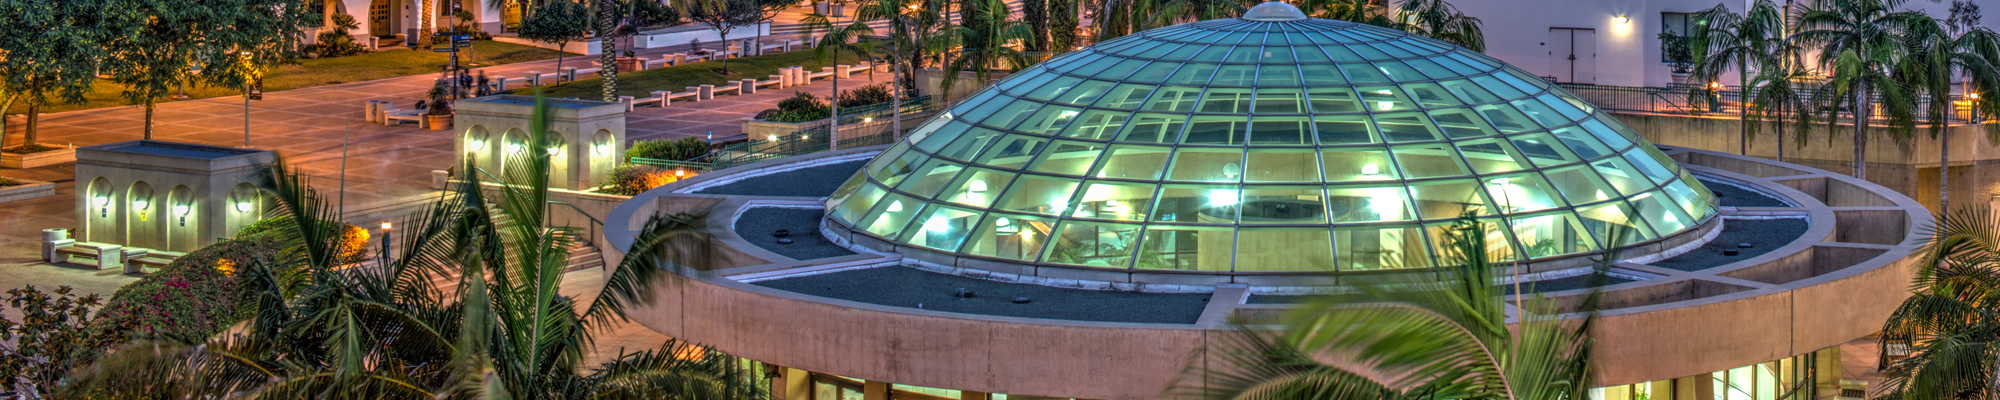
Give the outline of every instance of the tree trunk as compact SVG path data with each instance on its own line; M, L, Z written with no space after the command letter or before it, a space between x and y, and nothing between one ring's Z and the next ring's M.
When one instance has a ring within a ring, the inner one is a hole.
M38 136L38 121L40 102L31 99L28 111L22 146L32 146L37 144Z
M1866 122L1871 112L1872 105L1868 96L1866 83L1861 83L1856 94L1855 107L1853 123L1853 160L1854 164L1852 172L1854 177L1866 180L1866 162L1865 157L1868 138L1865 130Z
M1950 131L1948 126L1941 130L1939 139L1940 143L1939 203L1937 213L1943 213L1948 211L1949 193L1949 135Z
M614 102L618 101L617 92L617 79L616 48L615 41L610 33L614 29L612 25L613 11L617 4L610 0L599 0L598 37L601 43L600 66L600 75L602 79L601 91L603 102Z
M1786 142L1784 128L1786 124L1784 120L1787 105L1781 104L1778 107L1779 122L1776 124L1777 150L1777 162L1784 162L1784 150Z
M558 44L558 63L555 70L556 76L557 86L561 86L563 82L562 79L562 67L564 59L566 55L565 47L569 39L565 39ZM540 77L536 77L538 81Z
M1740 145L1739 154L1747 156L1747 146L1749 139L1747 112L1748 107L1749 87L1747 82L1748 76L1748 70L1745 57L1740 54L1737 58L1737 62L1740 67L1739 76L1739 119L1741 122L1739 126Z
M418 0L421 2L420 9L420 36L417 42L419 47L429 47L432 43L432 37L433 31L432 27L433 5L434 0Z
M144 117L144 139L152 141L153 137L155 102L149 98L144 105L145 112Z

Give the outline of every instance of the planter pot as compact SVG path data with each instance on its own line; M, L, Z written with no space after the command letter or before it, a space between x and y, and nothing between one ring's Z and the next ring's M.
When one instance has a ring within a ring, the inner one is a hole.
M829 12L830 3L824 2L814 2L814 8L815 12L824 15L828 14Z
M1686 84L1691 74L1689 73L1671 73L1671 83L1675 85L1682 85Z
M449 130L453 120L453 115L448 114L446 115L424 115L429 130L438 131Z
M845 4L837 4L833 6L833 17L847 17L844 13L845 8Z
M24 184L15 186L0 187L0 203L3 203L47 197L55 195L54 184L47 182L35 181L15 178L14 180Z
M8 168L25 169L72 162L75 162L75 153L73 148L65 148L34 153L22 154L0 152L0 168Z
M619 72L625 72L636 71L640 69L640 64L638 59L634 57L619 57L615 59L615 63Z

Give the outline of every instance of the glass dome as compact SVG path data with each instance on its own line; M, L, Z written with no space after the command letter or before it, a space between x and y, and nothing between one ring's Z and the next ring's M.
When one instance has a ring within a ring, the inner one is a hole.
M1517 68L1454 45L1389 29L1334 20L1268 17L1211 20L1145 31L1067 53L1002 79L923 124L856 174L827 201L829 219L891 242L984 258L1093 267L1214 271L1357 271L1437 266L1444 232L1464 214L1487 221L1488 254L1498 261L1564 256L1600 250L1609 225L1629 226L1627 244L1686 233L1715 214L1713 195L1673 161L1627 128L1569 93Z

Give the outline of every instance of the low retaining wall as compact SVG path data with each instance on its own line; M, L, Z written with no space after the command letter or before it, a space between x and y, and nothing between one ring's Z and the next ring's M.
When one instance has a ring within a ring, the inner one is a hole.
M74 148L64 148L55 150L24 154L12 153L0 153L0 168L26 169L66 163L72 163L76 161Z
M54 196L54 183L14 178L13 180L23 184L16 186L0 187L0 203L5 203Z

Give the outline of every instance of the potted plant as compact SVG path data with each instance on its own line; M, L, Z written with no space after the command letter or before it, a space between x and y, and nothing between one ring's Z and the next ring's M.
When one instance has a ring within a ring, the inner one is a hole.
M439 79L426 94L429 103L429 107L424 116L426 124L430 130L448 130L453 122L453 117L449 94L445 81Z
M1675 85L1683 85L1687 83L1691 70L1693 58L1689 43L1690 37L1669 32L1662 32L1658 36L1662 44L1662 50L1665 61L1671 66L1671 83Z

